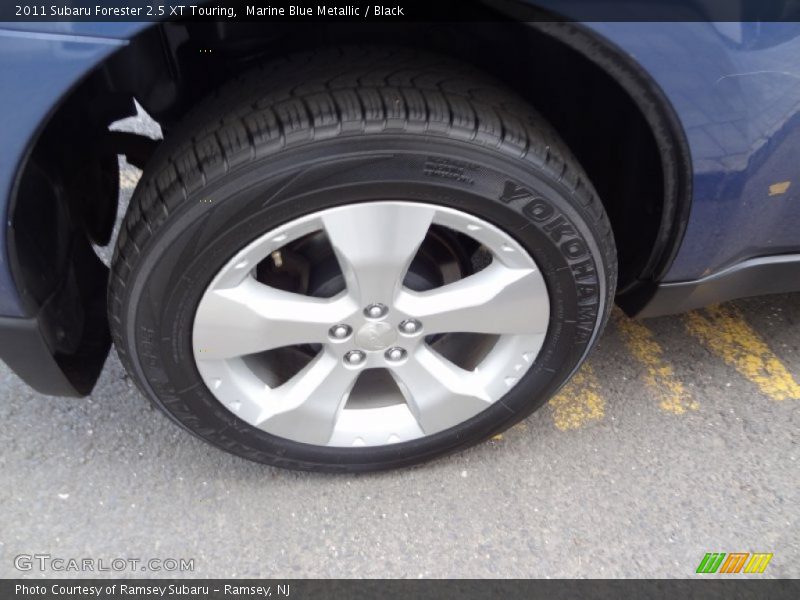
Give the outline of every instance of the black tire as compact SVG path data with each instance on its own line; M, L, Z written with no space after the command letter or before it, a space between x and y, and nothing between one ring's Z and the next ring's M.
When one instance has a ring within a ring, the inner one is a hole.
M183 427L214 445L245 458L287 468L329 471L365 471L410 465L475 444L513 425L540 406L563 385L584 359L607 320L615 289L617 267L614 240L606 214L582 169L543 119L513 94L465 65L447 59L400 50L345 48L290 57L249 72L204 101L168 136L148 165L132 199L117 244L111 272L109 306L112 333L121 360L144 394ZM195 309L204 290L221 265L249 241L284 222L331 205L396 197L450 206L486 219L512 235L533 257L543 273L550 295L551 319L545 342L533 367L503 399L461 425L421 439L388 446L361 448L332 448L307 445L273 436L240 420L220 404L202 382L192 357L191 330ZM321 193L335 186L336 195Z

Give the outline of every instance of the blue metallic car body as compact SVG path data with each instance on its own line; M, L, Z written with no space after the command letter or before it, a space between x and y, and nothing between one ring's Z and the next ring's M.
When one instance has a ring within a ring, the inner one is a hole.
M693 193L689 223L677 254L663 282L695 281L749 258L800 252L800 182L796 158L800 145L800 23L587 23L585 25L629 55L657 84L677 114L689 144L693 174ZM0 23L0 205L6 221L17 173L36 134L60 99L89 71L149 24L141 23ZM0 316L25 316L25 298L20 297L10 273L5 228L0 228Z
M690 146L693 171L693 197L689 223L679 252L664 281L684 281L698 279L748 258L788 253L800 248L800 186L796 158L800 143L800 23L693 23L625 23L594 25L595 29L629 53L658 83L677 112Z

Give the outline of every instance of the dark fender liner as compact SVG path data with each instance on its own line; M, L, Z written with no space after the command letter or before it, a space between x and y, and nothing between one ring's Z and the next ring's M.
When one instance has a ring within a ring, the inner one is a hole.
M103 367L111 343L106 313L106 292L108 269L99 259L85 239L79 237L74 240L71 264L61 285L40 308L34 317L26 318L0 318L0 358L28 384L41 393L62 396L84 396L90 393Z
M681 245L689 219L692 196L693 171L689 146L683 126L672 105L656 82L636 61L613 43L581 24L544 19L527 25L562 42L602 69L625 91L641 112L653 135L659 152L663 174L663 205L658 234L647 261L636 281L625 289L618 289L616 302L629 315L638 316L657 291L659 282L666 276Z

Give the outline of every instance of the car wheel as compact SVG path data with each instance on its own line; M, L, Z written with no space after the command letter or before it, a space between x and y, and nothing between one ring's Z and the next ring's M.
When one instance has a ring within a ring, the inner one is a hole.
M296 56L263 66L240 77L203 102L170 132L144 172L125 218L112 265L109 305L113 336L122 361L145 395L190 432L236 455L282 467L332 471L376 470L412 464L483 441L530 414L560 388L584 359L606 321L615 288L616 256L609 220L580 166L539 115L511 92L465 65L444 58L399 50L351 48Z

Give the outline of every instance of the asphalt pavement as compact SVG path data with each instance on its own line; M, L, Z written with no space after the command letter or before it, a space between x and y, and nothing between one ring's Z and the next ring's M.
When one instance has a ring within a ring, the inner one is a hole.
M0 577L111 576L114 572L84 573L16 569L15 556L45 554L53 558L102 560L107 567L115 559L194 559L191 577L691 577L707 552L761 552L774 554L764 573L721 577L800 577L800 477L798 443L800 428L800 294L744 300L684 315L632 322L617 312L586 367L554 401L500 437L459 454L410 469L367 475L321 475L278 470L228 455L183 432L150 405L134 386L113 351L91 397L79 399L45 397L32 391L0 362ZM138 173L126 166L122 179L124 201L129 197ZM138 572L141 566L120 576L177 576L173 571Z

